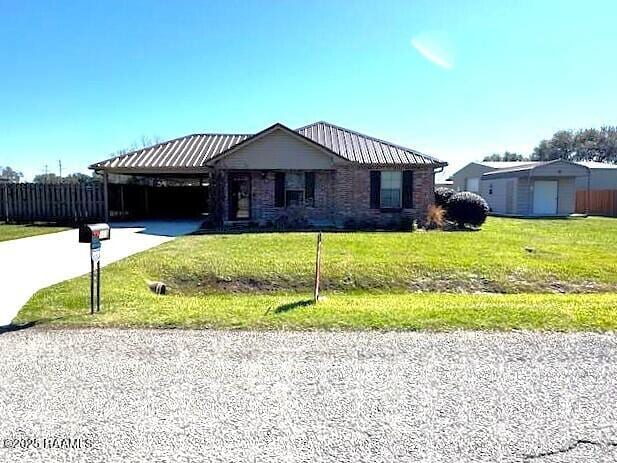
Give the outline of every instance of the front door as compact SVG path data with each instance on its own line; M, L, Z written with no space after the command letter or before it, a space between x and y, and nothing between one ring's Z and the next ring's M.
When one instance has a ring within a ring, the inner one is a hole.
M251 189L250 174L238 173L230 173L228 182L229 220L250 220L250 201Z
M553 215L557 214L558 181L540 180L536 180L534 183L533 198L533 212L537 215Z

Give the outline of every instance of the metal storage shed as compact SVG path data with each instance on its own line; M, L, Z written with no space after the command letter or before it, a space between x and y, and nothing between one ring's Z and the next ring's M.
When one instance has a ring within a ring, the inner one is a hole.
M565 160L555 160L524 165L513 168L484 173L481 178L480 187L480 193L488 202L493 213L498 214L520 216L566 216L575 212L576 194L576 178L585 178L589 181L590 171L587 167Z

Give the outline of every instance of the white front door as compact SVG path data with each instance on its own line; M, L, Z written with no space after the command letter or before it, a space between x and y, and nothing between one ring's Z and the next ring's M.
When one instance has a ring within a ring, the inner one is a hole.
M557 212L558 181L538 180L534 181L533 200L533 213L539 215L555 215Z

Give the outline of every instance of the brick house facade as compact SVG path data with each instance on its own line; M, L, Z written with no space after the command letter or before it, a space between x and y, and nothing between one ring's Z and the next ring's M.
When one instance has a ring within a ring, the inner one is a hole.
M291 206L275 204L275 171L252 171L242 172L250 177L250 216L246 220L261 226L269 226L284 217L293 209L294 216L305 220L309 224L315 226L354 227L392 227L415 219L422 222L426 216L428 206L434 202L434 170L426 168L408 169L413 172L412 192L413 198L411 208L382 209L371 206L371 195L370 172L375 171L386 171L397 170L386 167L374 168L347 166L331 171L315 171L314 202L309 205ZM223 222L228 224L235 221L229 215L229 188L223 188L222 193L220 214ZM221 171L217 178L225 186L228 182L229 171ZM280 172L284 174L302 174L306 171L286 170Z
M411 149L324 122L318 122L293 130L278 123L256 134L194 134L127 153L90 166L94 170L103 173L106 181L117 174L145 177L155 183L161 178L194 178L205 189L210 203L208 214L220 225L243 223L264 226L295 222L308 225L344 227L393 227L410 224L413 219L423 222L428 208L433 201L435 171L444 167L446 163ZM173 205L176 199L165 197L164 203ZM149 203L145 194L146 209Z

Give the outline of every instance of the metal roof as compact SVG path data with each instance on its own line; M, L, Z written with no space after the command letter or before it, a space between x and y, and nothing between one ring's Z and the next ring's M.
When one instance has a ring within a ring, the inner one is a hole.
M210 159L252 136L248 134L194 134L168 141L120 155L92 165L91 169L142 169L146 168L157 169L165 168L178 169L201 167Z
M249 142L254 135L250 134L193 134L123 154L92 165L92 169L128 172L142 170L189 170L207 166L209 161L215 157L224 156L226 152L244 141ZM447 164L432 157L410 149L325 122L321 121L300 128L295 131L300 135L351 162L368 165L424 165L443 166Z
M589 168L579 163L563 159L557 159L549 161L539 161L523 164L517 167L505 169L500 169L482 174L481 178L495 178L504 177L533 170L539 167L557 163L565 163L589 171Z
M587 167L593 170L596 169L617 169L617 164L613 164L604 162L592 161L577 161L577 163Z
M302 135L327 148L342 157L350 161L362 164L384 165L391 164L411 164L446 165L446 163L414 150L366 135L322 121L302 127L296 131Z
M498 169L502 169L513 168L522 166L535 164L540 161L478 161L474 163L488 167Z

